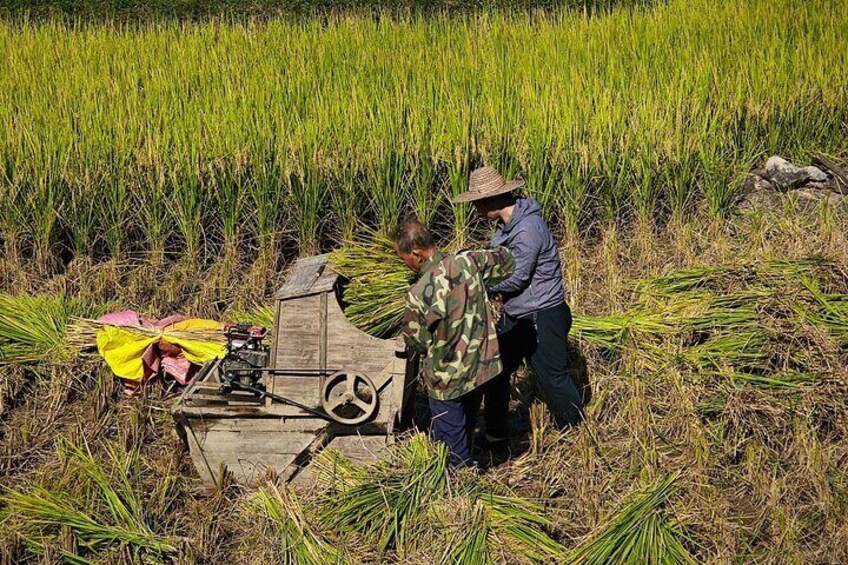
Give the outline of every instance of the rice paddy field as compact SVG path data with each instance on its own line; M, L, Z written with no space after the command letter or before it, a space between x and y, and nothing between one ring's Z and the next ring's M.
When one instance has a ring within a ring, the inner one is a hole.
M845 217L826 207L804 212L790 198L780 210L739 213L744 178L775 153L805 165L818 152L848 164L848 4L839 0L667 1L454 11L342 10L302 17L83 18L11 7L0 22L0 563L848 563L848 232ZM393 335L409 278L384 239L399 218L414 215L431 225L446 248L483 245L490 229L449 197L465 190L469 172L484 163L524 180L556 233L575 322L571 340L592 385L585 424L563 432L553 429L526 373L513 384L514 456L479 475L447 470L444 449L411 432L370 469L327 451L316 460L316 488L295 492L272 475L253 488L223 478L213 489L202 488L167 411L178 390L156 384L130 399L91 348L83 320L126 307L160 317L174 311L221 320L270 323L270 297L296 257L332 251L333 267L349 278L347 316L372 334Z

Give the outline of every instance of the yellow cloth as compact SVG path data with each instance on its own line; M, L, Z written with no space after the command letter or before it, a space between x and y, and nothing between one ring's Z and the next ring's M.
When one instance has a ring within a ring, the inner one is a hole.
M107 325L98 330L96 339L98 351L116 376L126 379L138 381L144 377L143 357L147 349L154 344L163 341L179 347L189 362L199 365L223 355L224 349L222 341L187 338L185 332L223 330L223 323L202 319L187 319L168 326L154 335L150 334L150 328L135 330L131 327Z

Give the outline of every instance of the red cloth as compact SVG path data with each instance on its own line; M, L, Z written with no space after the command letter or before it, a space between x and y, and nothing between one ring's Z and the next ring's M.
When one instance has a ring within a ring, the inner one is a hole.
M185 358L180 348L166 342L160 342L147 348L142 359L144 370L144 378L140 381L123 380L126 394L132 396L137 395L142 387L151 379L156 377L160 372L171 377L184 386L193 376L197 368ZM173 314L159 320L155 318L140 315L133 309L104 315L97 320L108 325L131 327L142 327L159 331L164 330L167 326L187 319L185 315Z

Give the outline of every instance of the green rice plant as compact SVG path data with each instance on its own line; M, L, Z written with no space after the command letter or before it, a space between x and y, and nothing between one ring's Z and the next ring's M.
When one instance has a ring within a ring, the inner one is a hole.
M196 260L200 258L202 249L204 230L204 216L208 206L209 196L208 186L202 181L203 175L199 170L193 175L180 175L173 172L169 175L168 190L164 195L169 214L182 238L186 255ZM193 163L200 170L201 163Z
M102 205L96 206L98 227L101 231L108 247L110 255L114 260L122 257L123 246L130 241L127 235L128 228L131 224L130 220L132 208L131 194L123 172L131 163L125 162L118 158L111 158L107 163L108 167L113 167L117 170L106 173L98 185L97 195L89 193L88 197L95 197Z
M463 121L455 125L462 130L460 139L461 143L446 160L444 164L447 171L447 180L445 184L446 199L448 200L467 190L469 177L473 167L472 140L473 118L463 115ZM453 240L460 245L467 240L472 211L469 203L451 203L451 208L453 215Z
M382 122L378 121L371 126L377 131L385 132L386 139L372 139L374 148L368 152L377 160L377 164L367 169L363 179L366 184L363 188L363 192L368 195L375 213L378 232L389 235L397 224L408 201L408 181L406 149L395 128Z
M351 157L333 173L332 179L333 189L330 193L329 199L334 215L334 220L342 241L349 241L355 238L362 223L362 211L365 206L364 202L367 192L362 189L363 182Z
M556 152L552 146L553 136L551 118L548 118L545 122L544 132L540 132L531 142L529 150L529 157L526 169L533 172L527 175L526 188L526 193L537 200L551 223L555 223L555 215L559 210L557 204L558 196L562 188L561 168L555 166L555 162L552 156Z
M52 295L27 295L13 296L6 294L0 294L0 364L32 364L44 362L58 362L66 359L71 353L65 345L66 330L74 317L95 317L103 313L103 308L91 305L82 300L69 298L62 294Z
M640 146L634 159L633 188L635 210L639 221L645 226L650 226L653 222L658 209L658 205L661 192L661 186L659 180L662 169L660 162L660 150L648 139Z
M294 224L299 251L302 257L317 254L320 248L319 239L319 230L321 222L321 215L327 202L328 188L326 183L319 170L312 167L309 159L319 157L313 156L299 155L298 169L288 177L288 190L287 201L291 207L291 219Z
M98 216L96 190L96 182L82 181L68 189L68 197L62 208L61 213L62 220L70 237L71 249L75 257L81 257L91 252L96 232L95 226L98 222Z
M436 189L437 177L437 168L432 155L428 148L419 150L410 157L412 161L410 167L412 171L411 175L410 190L411 206L416 218L426 225L431 225L435 219L438 210L443 201L444 195Z
M272 251L276 249L281 235L281 222L285 216L284 211L284 201L285 193L283 189L284 173L281 169L276 153L272 149L268 149L268 156L266 161L252 164L254 168L250 193L249 209L254 212L253 222L260 250ZM238 220L242 221L242 216L238 216Z
M42 179L37 186L28 187L25 200L28 216L25 226L29 226L29 234L37 265L44 267L48 265L52 256L51 248L53 247L57 219L56 210L60 208L64 193L61 183L47 179Z
M631 181L630 172L627 166L627 154L621 147L608 147L600 156L600 168L604 174L598 179L598 187L600 206L599 214L604 223L609 224L616 222L627 210L631 202L631 196L628 189Z
M154 264L160 262L164 259L166 239L173 230L170 213L172 209L167 202L167 178L161 166L145 165L139 164L135 173L130 177L133 185L132 196L132 204L136 209L145 211L138 220L139 231L144 239L144 247L149 253Z
M253 495L248 501L249 509L265 518L271 526L279 546L278 553L281 563L297 565L326 565L343 562L343 553L315 529L297 496L286 487L278 488L274 483L269 483Z
M660 479L636 494L615 514L610 518L586 541L568 555L567 563L586 565L645 564L695 564L694 560L684 544L688 540L682 528L670 518L664 508L677 491L675 485L678 475L670 475Z
M97 461L88 450L64 442L62 448L79 480L77 484L65 485L56 490L39 486L26 490L6 490L1 499L3 520L13 522L31 553L42 554L55 545L57 537L65 530L72 531L81 547L91 556L121 547L130 548L139 555L154 558L175 554L178 550L177 540L157 533L148 525L144 499L133 483L139 477L138 452L131 450L107 450L108 462ZM63 557L70 562L87 563L85 556L63 552Z
M252 173L249 169L249 161L247 155L236 155L230 160L222 160L211 163L209 173L209 183L216 210L215 214L220 224L220 230L224 246L231 254L238 249L239 238L245 230L242 222L245 217L244 211L249 201L249 194L257 192L249 186L255 181Z

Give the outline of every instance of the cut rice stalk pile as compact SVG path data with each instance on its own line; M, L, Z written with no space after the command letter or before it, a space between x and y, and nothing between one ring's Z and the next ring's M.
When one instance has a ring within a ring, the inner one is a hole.
M63 294L49 295L26 295L14 296L3 293L0 297L0 364L29 364L66 359L72 352L65 342L66 330L74 317L92 317L102 314L103 307L94 306L82 300L69 298Z
M569 554L567 562L574 565L641 564L682 565L695 563L684 544L686 537L680 527L664 512L664 507L676 491L674 484L677 476L673 475L663 478L639 493L606 523L597 534Z
M449 472L445 445L432 443L426 436L420 434L392 446L385 461L366 466L357 466L336 452L323 452L314 463L323 491L318 508L319 521L324 529L365 538L383 551L394 550L400 555L412 555L420 548L447 547L446 562L490 563L494 555L502 551L529 561L544 561L564 557L565 549L544 532L551 524L536 503L516 496L505 488L467 471Z
M328 498L321 514L321 521L324 526L340 532L354 532L378 540L380 548L402 547L417 535L416 528L421 526L416 521L428 503L442 496L448 481L447 454L444 444L432 444L423 436L416 436L410 441L396 444L388 460L369 467L356 466L337 452L330 451L321 454L315 463L316 469L327 488Z
M127 548L143 561L156 561L179 550L177 540L158 533L152 528L144 494L137 488L142 480L138 450L122 449L117 442L109 451L106 462L99 461L86 449L64 442L59 451L68 459L67 481L49 487L37 486L23 490L7 490L0 499L2 521L11 523L29 551L38 555L59 551L64 560L75 563L90 563L77 553L61 549L68 531L72 532L83 552L95 556Z
M260 514L266 519L275 535L276 549L282 562L300 565L324 565L342 562L342 553L324 536L314 527L301 502L295 494L285 486L278 487L275 483L269 483L248 500L248 510L255 514Z
M349 320L358 327L376 336L387 337L397 333L403 314L405 295L409 289L412 277L410 272L394 251L392 242L385 236L373 234L369 237L346 242L342 247L331 255L331 268L348 281L344 291L344 311Z
M636 285L630 309L623 315L597 318L575 316L574 333L579 339L606 349L621 351L629 343L628 351L641 366L654 370L671 367L685 370L695 375L734 375L755 382L788 386L809 381L812 375L824 375L831 364L838 361L848 343L845 322L848 318L848 278L836 265L821 259L814 258L795 261L773 261L745 267L727 266L683 271L666 277L642 281Z

